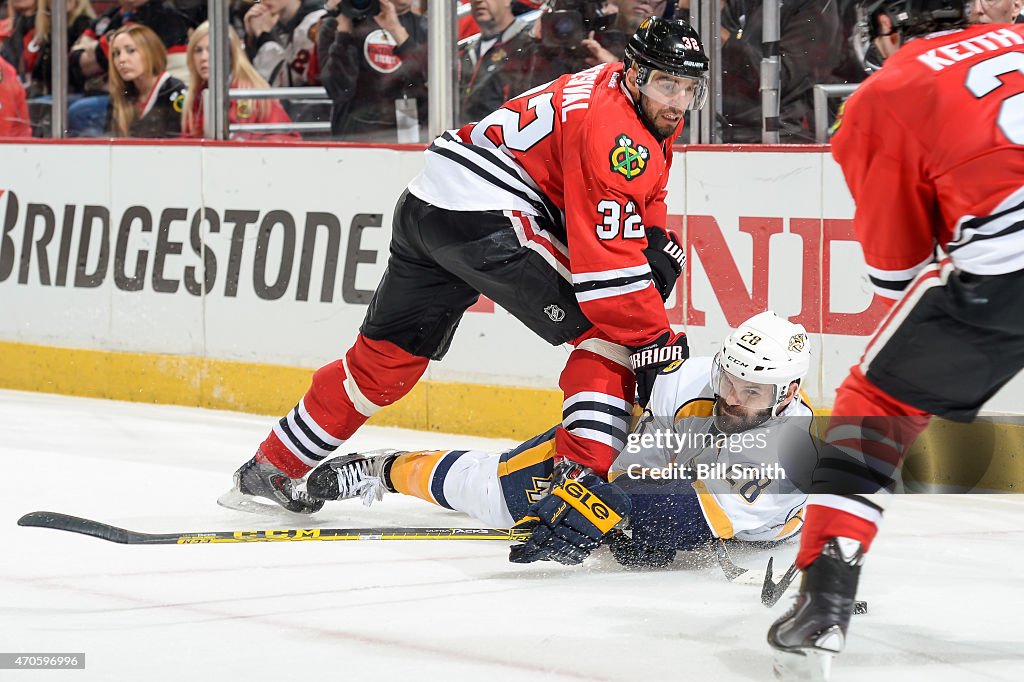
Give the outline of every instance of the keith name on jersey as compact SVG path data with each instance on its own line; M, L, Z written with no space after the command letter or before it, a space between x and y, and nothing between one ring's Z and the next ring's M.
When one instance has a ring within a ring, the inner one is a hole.
M1007 47L1024 44L1024 38L1009 28L993 31L968 39L930 50L918 56L918 60L935 71L939 71L958 62L984 52L997 50Z

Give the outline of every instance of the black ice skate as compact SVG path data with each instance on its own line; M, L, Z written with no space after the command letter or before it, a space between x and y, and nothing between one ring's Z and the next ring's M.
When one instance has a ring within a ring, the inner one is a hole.
M790 610L772 625L768 633L768 643L777 650L774 662L774 672L777 679L828 680L832 658L843 650L850 618L853 612L860 567L864 557L860 542L847 538L832 538L827 542L818 558L804 571L799 594Z
M242 511L263 512L283 509L296 514L311 514L320 510L324 504L322 500L312 498L298 488L298 481L292 479L265 458L261 451L257 451L256 455L240 467L234 474L234 487L218 499L218 504L225 507ZM267 505L260 498L270 500L280 506Z
M307 479L306 491L309 496L322 500L340 500L361 497L364 505L369 506L372 502L381 500L385 493L394 491L387 476L392 462L402 452L391 449L384 449L360 453L353 453L333 458L324 462L311 472Z

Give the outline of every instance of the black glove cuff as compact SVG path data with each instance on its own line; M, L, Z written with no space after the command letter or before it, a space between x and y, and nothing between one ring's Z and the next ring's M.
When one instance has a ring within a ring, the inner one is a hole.
M664 252L648 248L643 251L651 268L653 282L663 301L667 301L672 292L681 273L681 269L676 269L676 262Z

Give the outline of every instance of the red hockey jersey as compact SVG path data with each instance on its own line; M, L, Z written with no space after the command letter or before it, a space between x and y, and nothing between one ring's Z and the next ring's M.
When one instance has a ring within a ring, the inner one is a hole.
M985 24L911 40L860 86L847 103L832 143L832 153L842 168L856 207L854 225L877 293L895 300L919 271L934 259L937 247L950 256L956 268L982 276L1024 270L1024 25Z
M510 211L546 220L512 220L523 245L538 252L559 274L572 283L583 312L613 342L635 346L651 341L669 328L665 307L652 281L650 267L642 251L647 245L645 226L664 227L667 217L665 198L671 158L670 141L661 145L640 122L623 82L623 64L613 62L562 77L516 97L479 122L439 136L427 151L425 168L411 183L408 191L429 203L451 210Z

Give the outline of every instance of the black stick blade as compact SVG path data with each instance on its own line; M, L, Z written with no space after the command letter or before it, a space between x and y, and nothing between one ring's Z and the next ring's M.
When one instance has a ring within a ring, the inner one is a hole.
M18 520L18 526L39 527L78 533L122 544L138 543L140 539L132 536L144 535L92 520L54 512L42 511L27 513Z
M799 572L795 563L790 566L780 579L778 583L772 582L773 574L772 570L773 564L773 556L768 562L761 595L762 603L769 608L775 605L783 595Z

